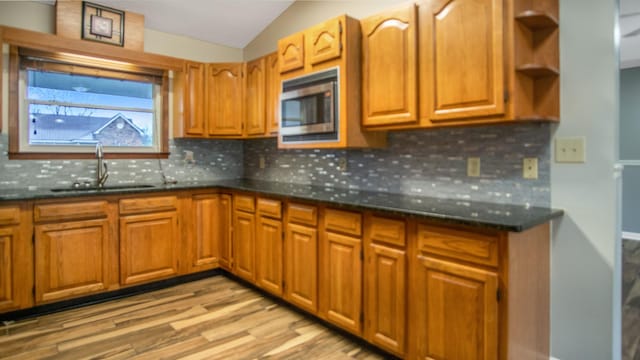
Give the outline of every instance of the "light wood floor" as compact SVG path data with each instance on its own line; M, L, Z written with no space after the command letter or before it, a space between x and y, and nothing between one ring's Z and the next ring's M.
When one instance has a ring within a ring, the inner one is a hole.
M303 359L382 359L382 355L376 354L345 338L309 318L276 303L256 292L221 275L210 278L140 295L20 321L0 327L0 358L23 359L53 358L58 359Z

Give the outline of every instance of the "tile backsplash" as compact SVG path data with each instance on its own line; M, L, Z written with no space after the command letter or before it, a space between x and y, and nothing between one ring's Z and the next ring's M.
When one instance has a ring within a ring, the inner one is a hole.
M551 137L549 124L522 124L513 125L393 132L388 133L388 147L383 149L325 150L277 150L277 139L233 140L175 139L170 141L170 157L161 161L165 174L179 181L206 181L244 177L261 180L298 183L358 190L374 191L491 202L550 206L550 145ZM75 180L95 180L96 160L7 160L8 137L3 133L0 137L0 189L70 186ZM157 184L162 182L159 161L154 159L107 160L110 175L107 184L145 183ZM525 157L538 158L538 180L522 179L522 162ZM480 157L480 177L467 177L467 157ZM187 152L193 152L193 162L185 160ZM261 168L261 156L265 166Z
M179 181L207 181L243 177L243 145L241 140L219 140L175 139L170 141L170 157L161 161L166 176L171 177ZM95 181L96 160L9 160L7 155L8 147L8 137L5 133L0 138L0 189L9 189L34 187L63 187L70 186L75 181ZM134 159L130 160L104 160L108 164L109 174L107 184L147 183L157 184L162 182L160 161L155 159ZM191 151L193 155L193 161L185 161L186 151Z
M514 125L394 132L388 134L388 147L383 149L341 150L278 150L276 139L247 140L244 145L244 177L272 181L278 181L371 191L380 191L427 196L502 203L529 204L535 206L550 206L550 124L524 124ZM525 156L538 158L538 180L528 180L522 178L522 163ZM467 157L481 157L480 177L467 177ZM260 157L264 158L264 168L260 167Z

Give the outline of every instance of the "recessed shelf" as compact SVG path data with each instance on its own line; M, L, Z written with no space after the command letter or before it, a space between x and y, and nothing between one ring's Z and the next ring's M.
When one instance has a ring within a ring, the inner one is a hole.
M548 65L536 64L524 64L516 67L516 71L517 71L526 75L533 78L537 78L551 76L555 76L559 75L559 70L556 68Z
M515 16L515 19L531 29L541 29L553 27L558 27L558 20L554 16L549 13L531 10L527 10Z

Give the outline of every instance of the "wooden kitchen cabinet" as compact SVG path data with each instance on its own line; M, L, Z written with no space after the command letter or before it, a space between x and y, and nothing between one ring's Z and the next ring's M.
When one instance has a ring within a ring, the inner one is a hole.
M490 360L498 358L498 301L497 297L498 277L496 272L427 257L419 256L416 281L413 287L411 299L415 301L411 319L415 326L417 359L453 359Z
M417 14L417 9L415 3L395 9L388 10L361 20L363 62L362 125L367 126L373 126L377 127L399 125L416 124L419 120L418 107Z
M243 63L214 63L208 65L207 70L206 95L208 126L208 134L211 136L243 136L244 102L244 86Z
M249 136L264 135L266 131L266 109L265 105L266 91L266 79L265 58L263 57L246 63L246 78L245 101L245 120L246 134Z
M247 281L254 282L256 273L255 260L255 247L256 225L255 204L255 200L252 196L236 194L233 199L234 204L233 233L234 273Z
M34 284L33 244L31 240L32 232L32 225L30 204L14 204L0 207L0 313L15 310L26 308L33 306L34 301L32 292Z
M363 317L362 306L362 243L361 214L330 209L326 209L323 218L323 228L321 241L319 281L320 287L320 315L329 321L355 334L361 334Z
M189 248L190 268L190 272L194 272L212 269L222 265L222 258L221 254L224 253L225 261L224 267L228 266L230 255L229 251L230 241L230 222L231 218L229 210L228 195L215 193L213 194L198 194L191 197L191 209L185 221L190 223L190 243Z
M278 200L259 198L257 202L258 213L256 233L256 284L260 287L279 297L283 295L283 253L284 239L283 226L281 218L281 202Z
M283 38L278 41L278 49L277 53L280 73L283 73L304 68L305 64L304 51L305 53L304 42L304 34L301 32Z
M114 221L109 203L105 201L84 201L86 202L48 203L38 204L34 206L35 268L35 303L39 304L81 296L109 290L112 284L117 284L117 274L112 270L114 261L117 261L117 253L113 245L117 243L113 228Z
M285 293L284 298L291 303L313 314L318 313L318 241L317 218L317 210L315 206L293 203L288 203L285 243Z
M453 119L500 115L504 113L504 94L505 90L504 75L505 70L503 0L454 0L452 1L427 1L420 3L420 50L421 66L420 73L422 114L434 121Z
M159 196L157 197L134 198L120 200L120 280L122 285L139 284L178 275L180 246L184 246L181 239L178 225L177 198L173 196Z
M205 104L204 100L205 94L205 73L206 65L202 63L192 62L185 62L185 68L184 103L183 116L184 120L184 132L186 136L199 137L206 137Z
M231 271L233 267L233 241L231 228L232 226L232 197L228 194L218 194L218 211L219 217L217 220L219 228L216 232L220 235L219 242L219 246L220 258L219 263L221 267L229 271Z
M406 349L406 323L407 293L406 284L407 280L406 227L405 219L389 218L367 214L365 221L365 291L365 326L364 331L366 340L398 356L404 357Z
M281 90L281 82L280 82L278 57L277 52L269 54L265 57L266 92L265 96L266 116L266 135L277 135L279 128L279 121L280 117L279 110L279 106Z

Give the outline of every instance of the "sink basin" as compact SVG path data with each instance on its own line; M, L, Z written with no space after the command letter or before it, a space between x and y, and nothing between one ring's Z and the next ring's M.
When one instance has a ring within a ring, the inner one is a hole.
M155 187L154 185L144 184L132 184L128 185L116 185L104 186L101 188L94 186L87 187L69 188L54 188L50 190L53 192L74 192L97 191L121 190L136 189L151 188Z

